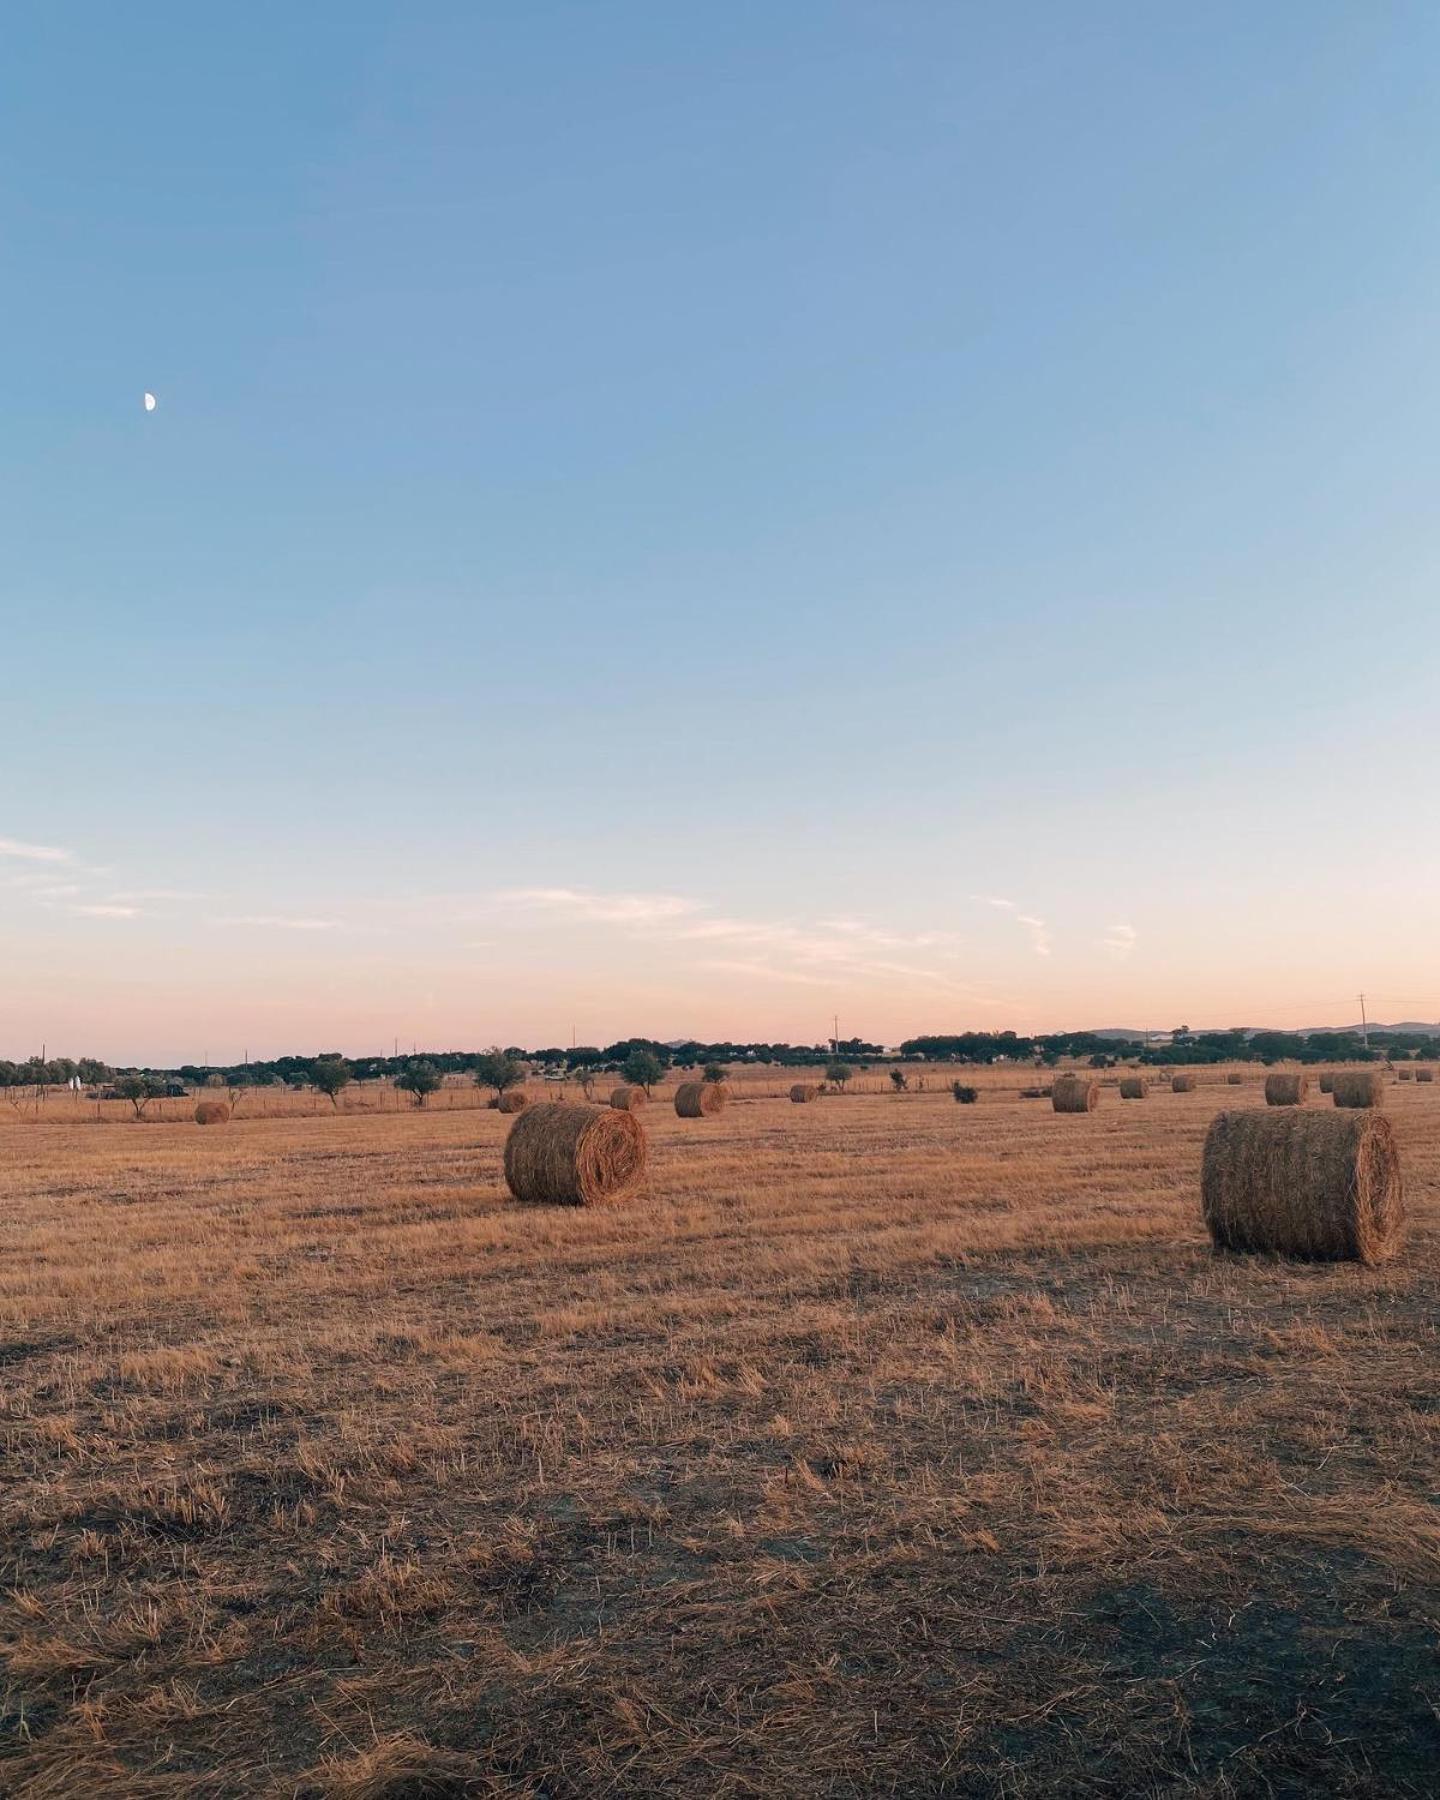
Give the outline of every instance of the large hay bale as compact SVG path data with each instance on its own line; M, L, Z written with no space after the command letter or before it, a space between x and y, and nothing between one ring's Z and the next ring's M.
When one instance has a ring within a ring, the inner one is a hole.
M1172 1077L1171 1084L1171 1091L1177 1093L1182 1093L1194 1091L1196 1087L1196 1077L1191 1074L1177 1074Z
M591 1206L617 1201L633 1188L644 1171L647 1153L644 1132L638 1120L629 1111L546 1102L528 1105L509 1131L504 1153L505 1180L517 1201Z
M817 1099L821 1091L819 1087L813 1084L798 1083L791 1086L789 1096L792 1103L801 1104L809 1103Z
M1334 1113L1245 1111L1220 1113L1211 1125L1204 1147L1201 1180L1203 1216L1217 1249L1267 1251L1302 1258L1380 1262L1396 1249L1405 1219L1398 1153L1388 1121L1378 1114L1338 1115Z
M1051 1093L1053 1111L1067 1113L1092 1111L1099 1105L1100 1089L1098 1082L1079 1075L1068 1074L1057 1076L1054 1080Z
M1319 1092L1323 1095L1333 1093L1334 1074L1330 1072L1324 1072L1318 1078L1318 1084Z
M1226 1081L1228 1085L1242 1085L1244 1077L1240 1072L1229 1072L1226 1077Z
M1382 1106L1384 1098L1384 1079L1379 1070L1341 1071L1335 1075L1332 1092L1335 1106L1341 1108L1362 1109Z
M1270 1106L1287 1106L1303 1104L1308 1094L1308 1077L1303 1073L1278 1072L1267 1075L1264 1089L1266 1104Z
M684 1082L677 1088L674 1100L675 1113L683 1118L696 1118L720 1113L726 1102L726 1093L723 1085L718 1082Z
M227 1102L218 1100L201 1100L195 1107L194 1118L198 1125L222 1124L229 1122L231 1115L231 1107Z
M612 1090L609 1102L611 1108L621 1111L633 1111L648 1104L648 1095L643 1087L636 1085L621 1085Z
M1408 1067L1401 1067L1396 1070L1397 1078L1400 1082L1410 1082L1414 1079L1415 1071Z
M521 1088L513 1087L505 1090L498 1097L497 1110L505 1114L514 1114L524 1111L530 1103L528 1094Z
M1144 1079L1136 1076L1121 1077L1119 1084L1119 1094L1122 1099L1142 1099L1146 1097L1147 1089Z
M1414 1070L1414 1078L1417 1083L1427 1084L1435 1082L1435 1070L1430 1067L1422 1067Z

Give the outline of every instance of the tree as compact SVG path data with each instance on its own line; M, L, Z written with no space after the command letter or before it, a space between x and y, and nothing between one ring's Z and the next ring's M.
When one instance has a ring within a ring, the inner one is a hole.
M647 1050L634 1050L626 1057L620 1072L624 1080L631 1085L643 1087L648 1095L653 1085L661 1079L664 1073L664 1067L657 1056Z
M109 1076L109 1071L106 1065L97 1059L85 1057L80 1059L78 1065L78 1073L85 1086L95 1086L107 1080Z
M891 1069L890 1078L894 1091L898 1093L906 1090L908 1083L905 1071L898 1069Z
M705 1063L702 1073L702 1079L709 1083L720 1083L726 1079L727 1072L723 1065L715 1062Z
M853 1075L852 1067L842 1061L832 1061L828 1066L826 1072L827 1082L838 1087L843 1091L846 1085Z
M416 1106L424 1107L430 1095L442 1086L442 1076L432 1063L421 1061L410 1064L398 1078L396 1083L397 1087L412 1094Z
M141 1073L131 1073L120 1077L116 1084L116 1090L120 1097L131 1101L137 1119L142 1118L146 1104L159 1092L159 1085L151 1076Z
M524 1078L524 1068L508 1052L494 1049L477 1057L474 1066L474 1078L477 1086L492 1088L498 1097L508 1089L520 1084Z
M352 1079L352 1072L348 1064L340 1056L328 1056L317 1059L312 1066L310 1078L314 1087L329 1098L334 1108L338 1109L338 1097Z

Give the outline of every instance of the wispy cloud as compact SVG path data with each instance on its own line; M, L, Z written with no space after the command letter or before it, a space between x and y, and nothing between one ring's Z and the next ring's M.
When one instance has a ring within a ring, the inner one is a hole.
M806 974L800 971L782 969L766 963L725 959L704 959L696 966L706 971L771 980L829 990L834 989L832 980Z
M220 927L268 928L312 932L339 929L339 920L262 914L247 914L218 917L211 920L210 924Z
M37 845L6 837L0 837L0 856L38 862L55 863L67 863L73 861L73 853L68 850L56 847Z
M699 903L676 895L651 893L603 893L567 888L524 888L504 891L495 897L506 906L535 909L564 915L580 921L610 924L648 924L677 919L700 910Z
M697 969L827 989L862 981L902 982L985 1005L997 1003L986 992L957 978L956 969L931 966L934 961L955 963L962 937L945 930L899 931L849 915L816 920L747 918L714 913L705 901L670 893L599 893L585 888L518 888L493 896L493 902L507 908L520 907L565 921L618 928L630 936L701 954ZM932 953L909 961L896 960L893 951Z
M1052 950L1052 941L1047 923L1043 918L1021 911L1018 903L1010 899L997 896L976 894L971 896L973 901L1006 912L1030 934L1032 952L1038 956L1048 957Z
M1102 942L1103 947L1117 960L1126 960L1135 947L1138 935L1134 927L1124 922L1110 925Z
M111 919L126 919L138 916L139 911L137 907L104 903L74 904L66 909L74 916Z
M117 891L106 897L111 901L117 903L140 902L181 902L198 900L204 896L196 891L162 887Z

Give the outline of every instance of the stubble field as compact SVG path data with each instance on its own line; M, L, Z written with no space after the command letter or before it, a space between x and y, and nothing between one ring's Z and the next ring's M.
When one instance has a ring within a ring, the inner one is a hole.
M1199 1089L1062 1117L988 1072L974 1108L943 1093L740 1100L717 1118L688 1122L650 1106L651 1170L639 1201L607 1212L520 1208L499 1174L506 1119L481 1109L293 1111L204 1130L174 1118L133 1124L62 1105L0 1118L0 1660L0 1790L27 1795L423 1795L1434 1794L1440 1760L1439 1087L1389 1089L1413 1219L1405 1254L1381 1271L1214 1257L1197 1216L1200 1140L1218 1108L1261 1103L1258 1074L1227 1088L1207 1071Z

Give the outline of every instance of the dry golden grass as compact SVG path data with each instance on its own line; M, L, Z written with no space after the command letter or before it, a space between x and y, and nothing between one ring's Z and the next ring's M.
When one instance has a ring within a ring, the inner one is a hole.
M637 1204L602 1211L517 1207L500 1178L506 1121L481 1103L239 1116L222 1132L171 1119L132 1125L52 1102L37 1120L0 1108L0 1352L7 1478L0 1486L0 1789L27 1795L631 1795L1432 1793L1440 1745L1434 1622L1440 1614L1440 1412L1436 1396L1440 1095L1417 1085L1388 1095L1413 1221L1404 1258L1380 1270L1214 1256L1199 1217L1198 1168L1205 1127L1235 1090L1207 1070L1196 1092L1070 1119L1017 1099L1021 1072L976 1074L986 1104L958 1110L938 1075L925 1093L833 1097L811 1108L734 1092L701 1134L660 1104L646 1113L651 1167Z

